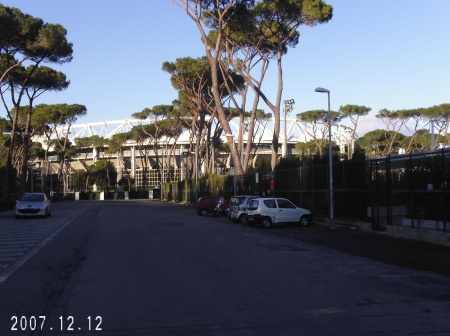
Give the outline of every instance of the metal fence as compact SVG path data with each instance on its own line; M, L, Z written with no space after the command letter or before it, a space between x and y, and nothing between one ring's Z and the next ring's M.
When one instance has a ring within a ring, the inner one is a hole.
M276 171L274 175L275 185L273 192L274 195L288 198L298 205L312 210L315 215L322 216L329 216L329 204L330 200L329 185L329 170L328 165L323 164L307 167L300 167L296 169L289 169ZM333 187L335 216L342 219L367 220L367 179L364 161L340 161L333 164L333 173L334 189Z
M383 230L388 225L448 231L450 191L448 186L450 175L450 148L444 148L439 150L413 153L368 160L369 170L371 194L370 209L372 213L374 229Z
M357 161L350 160L333 162L334 198L334 210L336 219L355 221L363 221L371 224L373 230L386 230L387 225L448 231L450 215L449 207L450 191L448 184L450 180L450 149L442 149L434 151L422 152ZM329 170L327 164L317 164L310 166L278 170L271 172L248 174L244 176L224 176L206 180L177 182L165 185L163 195L169 195L168 199L195 203L197 197L208 195L219 195L228 198L235 194L284 197L290 199L297 205L311 210L315 216L324 217L329 216Z

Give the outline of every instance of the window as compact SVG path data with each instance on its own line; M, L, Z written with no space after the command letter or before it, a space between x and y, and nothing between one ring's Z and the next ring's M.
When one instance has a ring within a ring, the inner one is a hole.
M159 187L162 181L161 173L161 169L146 169L142 168L140 169L136 169L135 174L135 183L137 187L148 187L152 188ZM181 169L174 169L170 170L164 169L164 181L181 181ZM127 171L123 169L122 176L126 176Z
M248 207L246 207L250 210L256 210L259 206L259 201L257 200L252 200L248 203Z
M278 207L276 205L276 203L274 199L270 199L268 200L264 200L264 204L269 208L274 208Z
M294 209L296 208L295 205L293 205L290 201L282 199L277 199L279 208L294 208Z
M43 194L25 194L21 199L21 201L28 202L43 202L45 199Z
M234 205L240 205L244 202L245 198L246 197L232 197L230 203Z

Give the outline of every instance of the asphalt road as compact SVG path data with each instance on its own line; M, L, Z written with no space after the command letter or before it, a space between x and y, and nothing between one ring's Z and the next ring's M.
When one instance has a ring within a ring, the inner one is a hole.
M12 214L0 214L0 335L273 335L450 335L450 249L440 246L386 238L367 233L345 230L329 230L323 226L297 227L283 226L264 229L235 224L225 218L200 217L189 207L148 200L132 201L91 201L55 203L52 218L15 220Z

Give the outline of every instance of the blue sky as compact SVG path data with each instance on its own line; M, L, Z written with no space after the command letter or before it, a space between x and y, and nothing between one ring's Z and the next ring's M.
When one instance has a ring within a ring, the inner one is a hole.
M362 119L358 128L358 135L383 126L373 115L384 107L391 110L434 106L450 102L450 19L450 0L327 0L334 7L334 17L329 23L311 28L301 27L300 43L284 57L284 99L295 99L292 115L312 109L327 109L326 95L313 92L317 86L331 90L331 110L338 110L341 105L352 104L365 105L374 109L370 116ZM78 123L125 119L147 107L171 103L178 95L170 84L169 75L160 70L163 62L189 56L194 58L204 56L204 51L197 28L182 10L169 0L38 0L1 0L2 4L20 9L24 12L50 23L61 23L68 31L68 40L74 44L73 62L60 66L48 65L65 73L72 83L67 90L57 93L47 93L41 96L36 103L74 103L86 105L88 112ZM264 89L271 100L275 97L277 80L275 71L270 71ZM262 102L260 108L270 111Z

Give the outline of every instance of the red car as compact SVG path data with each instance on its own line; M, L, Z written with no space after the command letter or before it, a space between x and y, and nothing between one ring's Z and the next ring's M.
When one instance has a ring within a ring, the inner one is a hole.
M214 209L219 202L221 197L219 196L204 196L199 198L196 206L196 210L198 214L202 216L206 216L210 213L212 213Z
M227 214L227 210L229 206L229 202L224 199L220 196L204 196L199 198L196 206L196 210L198 214L202 216L206 216L210 213L213 213L218 203L221 202L221 208L220 213L215 214L217 215L222 214L222 215L226 215Z

